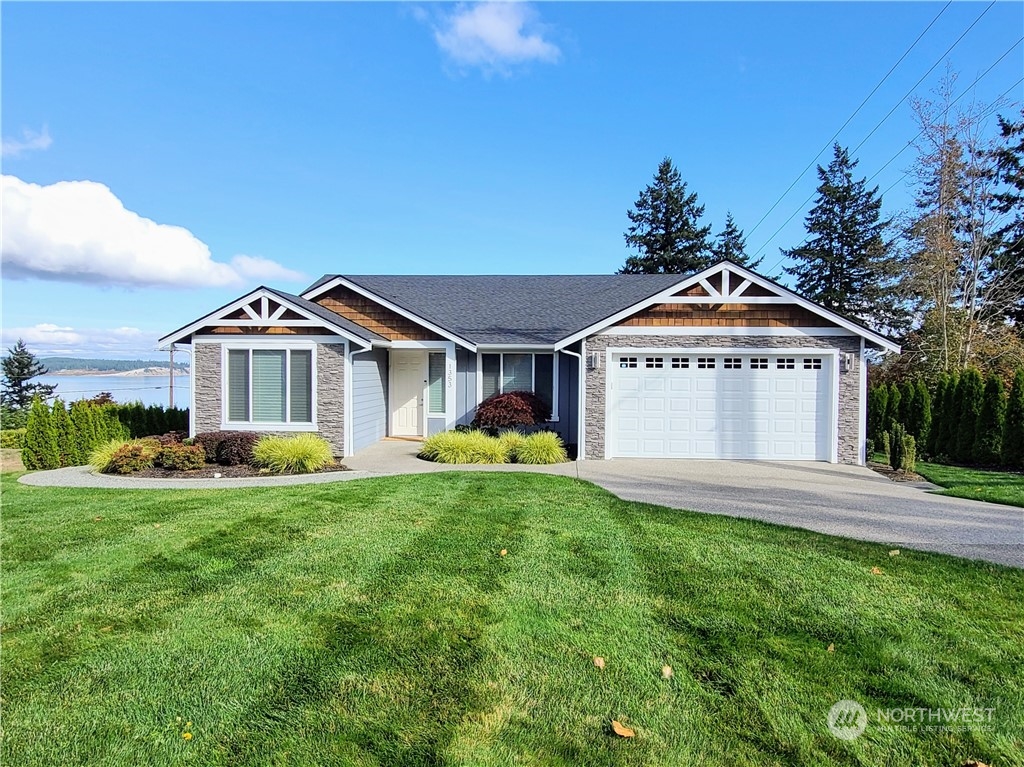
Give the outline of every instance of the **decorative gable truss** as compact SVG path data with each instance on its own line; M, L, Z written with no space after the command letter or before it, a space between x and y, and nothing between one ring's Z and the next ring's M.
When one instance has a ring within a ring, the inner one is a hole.
M558 349L593 334L677 332L687 334L726 332L753 332L755 328L781 331L787 329L859 336L876 347L888 351L898 352L900 347L890 339L800 296L792 291L733 262L723 261L687 278L681 278L679 283L647 299L561 341Z
M253 333L307 334L324 331L341 336L359 347L368 349L372 346L369 340L358 336L340 324L342 317L335 322L328 317L316 314L272 290L262 287L224 306L160 339L159 348L168 348L175 343L186 342L195 333L230 334ZM326 316L328 310L322 310Z

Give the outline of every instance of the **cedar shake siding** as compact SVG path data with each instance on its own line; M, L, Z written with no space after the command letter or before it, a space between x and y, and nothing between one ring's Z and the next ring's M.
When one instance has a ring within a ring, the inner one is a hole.
M603 459L605 455L605 422L607 366L603 363L603 358L608 348L751 348L784 348L801 347L835 349L853 354L853 364L845 373L839 372L839 390L838 459L840 463L858 464L860 457L859 427L860 409L860 338L855 336L732 336L599 335L588 337L585 346L585 354L598 353L602 359L602 365L586 371L586 459Z
M658 304L636 314L619 324L623 327L669 327L673 326L712 327L835 327L834 323L802 307L788 304L697 304Z
M441 336L429 330L385 307L349 289L339 286L320 296L316 297L315 302L328 309L389 340L443 340Z

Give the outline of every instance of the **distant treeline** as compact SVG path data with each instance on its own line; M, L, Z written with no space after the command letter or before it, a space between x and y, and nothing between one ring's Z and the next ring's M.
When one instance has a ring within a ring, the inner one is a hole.
M41 363L47 367L50 373L68 370L90 370L106 372L111 371L121 372L150 367L168 367L168 360L128 360L96 359L65 357L46 357L39 359ZM189 368L187 364L175 362L175 369L184 372L188 372Z

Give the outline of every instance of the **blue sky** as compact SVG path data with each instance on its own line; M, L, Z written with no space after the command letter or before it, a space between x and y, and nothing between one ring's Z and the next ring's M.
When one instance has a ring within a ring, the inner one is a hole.
M812 168L756 231L749 232L940 10L942 3L708 3L360 4L182 3L96 4L4 3L2 16L3 248L3 345L23 335L36 352L134 356L153 350L156 338L263 283L296 292L323 273L609 273L624 263L626 213L664 155L672 157L717 232L728 209L749 236L747 248L767 255L763 270L777 274L778 249L800 243L805 201L817 181ZM985 10L987 3L954 2L842 133L838 141L854 148L935 62L942 61L916 90L925 97L948 63L960 73L958 92L966 88L1022 36L1024 3L998 2L943 60L941 55ZM862 175L871 176L917 133L906 102L856 152ZM985 102L1010 88L1023 75L1020 44L972 89ZM910 201L903 176L914 155L908 149L877 176L888 212L896 212Z

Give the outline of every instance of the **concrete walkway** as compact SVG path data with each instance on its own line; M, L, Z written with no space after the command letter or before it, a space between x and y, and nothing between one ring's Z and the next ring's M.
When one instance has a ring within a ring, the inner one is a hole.
M1024 568L1024 509L932 494L911 484L893 482L863 467L807 462L699 461L636 459L574 462L549 466L499 465L450 466L423 461L415 457L420 447L416 442L385 440L344 461L352 472L261 478L193 480L136 479L92 474L88 468L79 467L25 475L19 480L25 484L72 487L145 488L227 488L343 481L375 476L458 470L536 472L575 477L592 482L625 499L702 512L749 518L903 548L928 550Z

